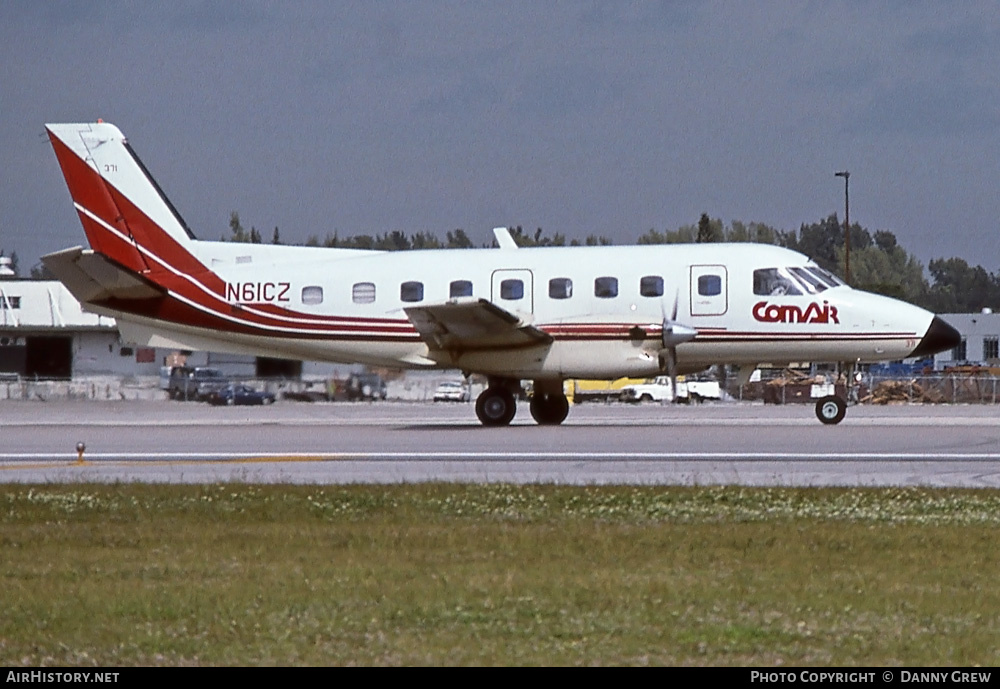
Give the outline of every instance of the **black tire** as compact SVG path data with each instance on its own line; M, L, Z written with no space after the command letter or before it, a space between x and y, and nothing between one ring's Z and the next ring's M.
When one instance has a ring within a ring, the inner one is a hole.
M530 405L530 411L532 416L539 425L559 425L566 419L569 409L569 404L565 395L558 394L533 395Z
M833 395L829 395L819 399L816 404L815 410L817 418L823 423L829 425L835 425L840 423L844 418L846 414L847 408L846 402L840 397Z
M492 387L487 389L477 397L476 408L476 413L482 424L486 426L505 426L510 424L516 414L516 401L512 393L504 387Z

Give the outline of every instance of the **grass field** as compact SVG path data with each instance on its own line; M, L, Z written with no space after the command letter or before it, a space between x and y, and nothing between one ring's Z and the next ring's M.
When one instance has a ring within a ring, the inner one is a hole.
M996 583L999 560L1000 492L923 489L799 489L433 485L326 487L236 485L0 486L0 665L829 665L997 665L1000 661L1000 595Z

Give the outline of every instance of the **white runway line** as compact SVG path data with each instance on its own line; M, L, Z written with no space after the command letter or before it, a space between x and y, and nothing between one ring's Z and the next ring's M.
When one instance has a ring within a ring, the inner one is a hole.
M844 452L576 452L486 452L479 451L417 452L335 452L327 453L305 452L277 452L255 453L223 452L131 452L93 453L86 456L85 463L104 462L152 461L253 462L365 460L424 461L432 460L459 461L463 460L528 461L563 460L582 461L634 460L639 461L685 461L698 460L763 461L894 461L954 460L959 461L1000 461L1000 453L872 452L868 453ZM62 454L44 453L0 453L0 463L9 463L63 459ZM64 461L76 463L76 455L67 453Z

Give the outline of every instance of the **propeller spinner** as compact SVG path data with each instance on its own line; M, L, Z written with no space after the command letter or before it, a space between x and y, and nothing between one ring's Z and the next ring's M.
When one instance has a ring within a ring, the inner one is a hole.
M677 372L677 362L676 349L677 345L693 340L698 334L697 329L676 322L678 306L678 298L676 294L672 312L669 318L664 314L662 325L662 348L659 353L661 368L667 372L670 378L672 392L675 402L677 397L677 386L676 382Z

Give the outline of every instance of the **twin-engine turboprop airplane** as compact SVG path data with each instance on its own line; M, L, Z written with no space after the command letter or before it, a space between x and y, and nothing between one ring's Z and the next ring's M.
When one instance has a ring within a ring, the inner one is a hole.
M716 364L734 364L747 377L757 364L797 362L871 362L926 355L958 345L960 334L933 314L900 301L852 289L799 253L758 243L601 247L518 248L506 229L495 230L499 248L389 252L197 241L116 126L102 122L46 125L91 249L71 248L44 257L44 263L89 310L116 318L125 339L151 346L410 368L446 368L487 375L490 384L477 400L476 412L483 425L502 426L512 421L521 379L534 381L531 414L539 424L560 424L569 412L562 381L568 378L609 379L695 372ZM846 412L846 401L832 396L818 401L817 416L825 423L838 423Z

